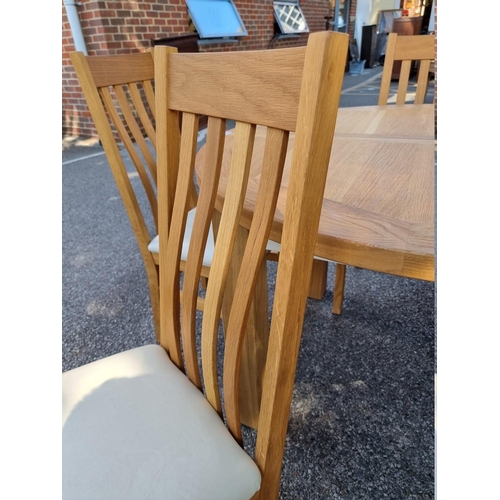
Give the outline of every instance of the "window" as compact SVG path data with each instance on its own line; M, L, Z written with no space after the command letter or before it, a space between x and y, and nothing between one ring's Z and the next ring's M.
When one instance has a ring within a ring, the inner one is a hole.
M247 31L232 0L186 0L186 2L189 14L195 26L200 38L217 38L243 36L247 35Z
M280 29L283 34L291 34L306 33L310 31L302 11L299 6L297 1L290 0L288 1L275 1L273 4L275 19Z

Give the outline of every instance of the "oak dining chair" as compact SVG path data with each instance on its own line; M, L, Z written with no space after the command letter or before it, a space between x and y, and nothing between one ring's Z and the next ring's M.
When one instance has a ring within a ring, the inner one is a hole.
M155 120L154 67L152 51L143 53L109 56L86 56L81 52L74 52L70 56L88 107L134 233L145 267L149 287L156 337L159 338L159 302L157 234L158 230L157 197L156 135ZM123 145L135 172L128 172L125 157L121 151ZM206 264L210 264L210 253L208 249ZM208 268L203 268L203 275L208 277ZM134 188L137 178L140 183L140 188ZM147 199L145 203L140 203L140 197Z
M143 53L108 56L86 56L81 52L71 53L71 59L115 181L134 233L144 264L148 281L156 338L159 339L158 270L159 241L157 227L157 195L156 135L153 49ZM197 190L193 182L180 268L184 270L185 262L191 238L192 226L196 210ZM321 262L315 261L309 294L314 298L321 298L326 285L323 278ZM211 226L202 266L201 283L205 286L209 275L213 252L213 229ZM266 257L270 260L277 260L279 256L279 243L268 241ZM134 167L135 173L127 171L126 156ZM196 304L199 310L203 309L204 298L199 297ZM135 188L136 179L140 182L142 190ZM139 203L145 194L147 202ZM122 155L122 146L126 150L127 156Z
M348 46L347 34L320 31L309 36L307 47L259 51L188 54L163 46L154 48L156 97L160 310L160 345L146 345L111 356L63 373L63 498L143 498L219 500L277 499L289 412L316 240ZM249 454L244 448L239 409L239 380L245 330L259 272L263 264L281 181L290 131L296 134L288 189L269 336L255 451ZM234 292L224 341L219 338L220 310L245 195L256 125L267 126L266 152L257 200ZM227 193L219 220L199 339L196 334L196 299L206 241L213 216L224 147L226 118L237 121ZM180 294L180 259L190 204L199 115L208 115L206 154L189 250ZM182 132L178 123L182 114Z
M394 62L401 61L396 101L396 105L403 105L410 100L407 94L409 79L415 64L418 64L418 76L415 96L413 102L415 104L423 104L428 89L429 77L431 66L435 59L435 35L414 35L402 36L395 33L389 33L388 38L379 96L378 105L387 105L388 101L390 86L393 74Z

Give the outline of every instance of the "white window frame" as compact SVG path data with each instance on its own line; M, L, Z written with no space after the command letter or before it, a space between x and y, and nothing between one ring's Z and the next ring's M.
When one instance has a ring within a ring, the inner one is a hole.
M298 1L290 0L277 0L273 2L273 6L274 16L277 24L280 30L283 35L295 35L305 33L309 33L307 21L301 8ZM290 6L299 13L303 20L305 24L305 28L301 29L294 29L283 23L279 16L278 8L285 6Z
M186 0L188 12L199 35L200 39L216 39L216 40L228 38L234 39L234 37L247 36L248 33L235 4L233 0ZM207 4L212 3L214 4L213 16L217 16L217 7L221 7L227 4L232 8L235 19L239 22L239 29L235 31L221 29L220 31L215 31L210 23L207 30L207 24L196 9L193 9L193 4L197 4L203 2Z

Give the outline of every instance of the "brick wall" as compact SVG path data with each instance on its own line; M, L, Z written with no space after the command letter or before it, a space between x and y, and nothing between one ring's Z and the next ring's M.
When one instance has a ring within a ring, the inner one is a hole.
M83 0L78 9L83 34L89 55L122 54L143 51L152 46L152 39L189 34L189 20L185 0L143 0L103 1ZM301 35L297 38L274 39L274 18L271 0L234 0L238 10L248 32L248 36L240 38L237 43L201 45L199 51L220 51L255 50L306 45L308 34ZM75 48L64 4L62 10L62 136L96 137L96 132L70 61L69 55ZM329 0L301 0L300 4L311 32L325 30L325 17L329 12ZM355 16L357 0L351 0L350 15ZM350 23L349 34L353 37L354 23Z
M106 55L132 53L145 50L151 46L151 39L187 33L187 14L184 0L155 0L147 1L139 0L117 1L83 1L78 10L83 34L89 55ZM62 33L63 37L62 70L62 136L96 137L96 131L70 60L69 55L75 48L64 4L62 4Z

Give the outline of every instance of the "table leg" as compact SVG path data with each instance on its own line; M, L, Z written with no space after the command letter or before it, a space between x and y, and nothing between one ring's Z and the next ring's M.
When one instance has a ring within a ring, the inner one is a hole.
M334 314L341 315L342 309L344 294L345 283L346 265L337 263L335 271L334 298L332 311Z
M308 296L315 299L322 300L325 293L326 289L328 266L328 262L322 260L314 259L313 264Z

